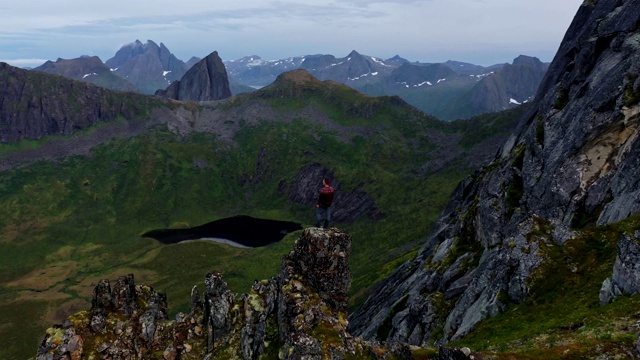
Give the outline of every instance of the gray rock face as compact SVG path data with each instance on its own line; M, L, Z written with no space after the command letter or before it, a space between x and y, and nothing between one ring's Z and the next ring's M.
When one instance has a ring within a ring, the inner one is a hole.
M187 71L181 79L172 83L166 90L159 90L154 94L177 100L183 100L204 101L225 99L231 97L230 85L225 67L217 52L218 51L214 51Z
M213 273L209 273L205 279L204 308L204 324L206 327L208 336L207 341L207 347L208 351L214 350L214 342L223 337L229 331L231 324L231 315L230 311L233 305L235 295L227 288L227 284L222 279L221 274Z
M40 72L23 70L0 62L0 123L0 143L13 143L23 139L38 139L46 135L69 135L100 122L110 122L120 117L130 121L138 111L132 104L144 105L150 103L150 98L137 94L131 93L124 97L106 89L94 85Z
M600 293L600 303L603 305L611 302L614 298L623 294L629 294L631 295L640 293L640 231L636 231L635 236L625 236L621 237L617 245L618 253L614 265L612 277L605 280Z
M640 95L636 83L640 73L640 0L624 1L605 0L583 4L578 11L538 91L531 108L493 162L462 183L451 197L451 201L415 259L399 268L387 279L378 284L365 304L351 316L350 330L356 335L382 340L393 338L417 345L448 342L468 334L480 320L500 314L507 302L520 302L528 297L528 282L545 257L540 251L541 245L560 246L573 237L574 229L590 224L604 224L620 220L640 211L640 142L638 137L640 126ZM603 290L605 294L636 285L636 269L629 263L636 260L635 253L624 240L622 256L635 260L621 261L611 286ZM444 315L439 315L427 301L439 293L444 294Z
M351 240L348 234L339 231L335 228L325 232L314 228L308 228L294 246L293 252L289 256L293 263L294 271L298 274L311 286L317 291L320 297L338 311L346 311L347 303L347 292L351 283L351 275L349 265L349 260Z
M277 284L274 278L268 280L256 281L252 287L252 293L244 295L244 304L245 324L242 330L241 335L242 351L243 359L258 359L263 352L268 318L273 312L276 306L277 298Z

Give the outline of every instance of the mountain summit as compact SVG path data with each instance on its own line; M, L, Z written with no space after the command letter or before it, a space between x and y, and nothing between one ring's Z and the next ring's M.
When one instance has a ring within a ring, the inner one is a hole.
M126 79L139 89L146 94L152 94L158 89L163 89L173 82L180 79L186 72L188 68L184 62L176 58L163 43L159 45L149 39L145 44L137 40L135 42L125 45L110 59L104 63L111 68L114 73Z
M215 51L194 65L180 80L173 83L165 90L158 90L155 94L177 100L192 100L199 101L218 100L231 97L230 85L225 67L217 52Z

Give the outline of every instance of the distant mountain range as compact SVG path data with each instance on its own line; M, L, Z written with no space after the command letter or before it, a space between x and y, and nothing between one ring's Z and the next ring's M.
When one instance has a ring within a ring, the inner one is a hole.
M59 59L55 62L49 61L34 69L35 70L51 74L61 75L67 78L88 82L96 85L114 90L129 91L137 91L137 88L131 83L125 79L113 73L110 68L106 65L96 56L90 57L84 56L79 58L69 60Z
M162 43L158 46L155 42L149 40L144 44L138 40L124 46L116 53L114 57L106 61L105 64L112 69L115 74L126 79L142 92L148 94L153 94L156 90L165 88L175 81L180 80L190 67L184 62L176 58Z
M486 67L463 62L425 63L411 62L397 55L385 60L372 56L363 55L354 50L343 58L322 54L295 57L279 60L265 60L256 55L223 62L228 75L231 93L236 94L252 91L270 84L282 73L296 69L304 69L320 80L331 80L345 84L365 94L373 96L396 95L424 112L444 120L450 120L509 109L532 99L548 66L535 57L520 56L511 63L499 64ZM124 46L110 59L103 63L96 57L81 57L77 59L50 61L33 70L42 71L92 83L111 89L125 91L136 91L146 94L155 94L158 90L165 91L173 83L181 79L194 64L202 60L194 56L186 63L179 59L163 44L158 45L149 39L145 44L137 40Z
M352 52L344 58L337 58L331 55L315 55L296 57L273 61L264 60L255 55L225 62L230 78L240 83L257 88L271 83L280 73L299 68L305 69L321 80L331 80L343 83L366 94L374 96L389 95L398 95L412 105L432 115L445 120L470 117L476 115L511 108L532 99L548 66L535 57L520 56L511 63L499 64L486 67L462 62L450 61L443 63L413 63L397 55L387 60L360 54L356 51Z

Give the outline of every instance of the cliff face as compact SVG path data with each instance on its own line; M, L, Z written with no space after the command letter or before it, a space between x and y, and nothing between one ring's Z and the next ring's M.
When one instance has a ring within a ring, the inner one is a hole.
M118 119L130 120L141 114L140 109L150 103L151 99L138 94L113 92L94 85L68 79L62 77L19 69L0 62L0 143L12 143L24 139L37 139L46 135L69 135L78 130L86 128L99 122L108 122Z
M640 211L640 142L638 137L640 122L640 1L602 0L583 4L578 11L537 93L534 104L494 161L460 184L435 228L414 260L406 263L378 285L369 299L351 318L350 331L365 338L396 339L419 345L458 339L472 331L477 323L504 310L507 302L520 303L528 297L532 277L545 259L544 246L562 246L583 226L616 222ZM630 276L617 276L619 282L626 283Z
M250 292L239 297L230 292L220 274L207 274L203 297L195 286L191 294L191 311L187 314L179 313L174 320L168 320L166 297L147 286L135 285L133 275L121 277L112 288L108 280L102 280L95 289L91 310L72 315L60 325L49 329L37 353L36 360L47 360L93 358L136 359L140 358L185 359L256 359L260 358L303 359L343 359L349 355L365 358L382 358L393 355L410 359L409 348L396 344L392 346L368 343L351 337L347 331L347 293L351 280L349 265L351 239L349 235L336 229L307 228L296 242L292 251L283 258L280 274L268 280L256 281Z
M166 90L157 90L155 94L177 100L190 100L199 101L218 100L231 97L230 85L225 67L217 52L215 51L186 71L188 72L178 81L173 82Z

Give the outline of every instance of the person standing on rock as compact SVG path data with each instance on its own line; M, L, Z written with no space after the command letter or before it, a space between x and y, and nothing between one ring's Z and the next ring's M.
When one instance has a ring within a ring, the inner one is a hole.
M316 205L317 208L316 217L317 218L316 227L320 227L324 216L324 228L328 228L331 220L331 206L334 199L334 189L330 185L332 180L328 178L323 178L323 186L319 194Z

